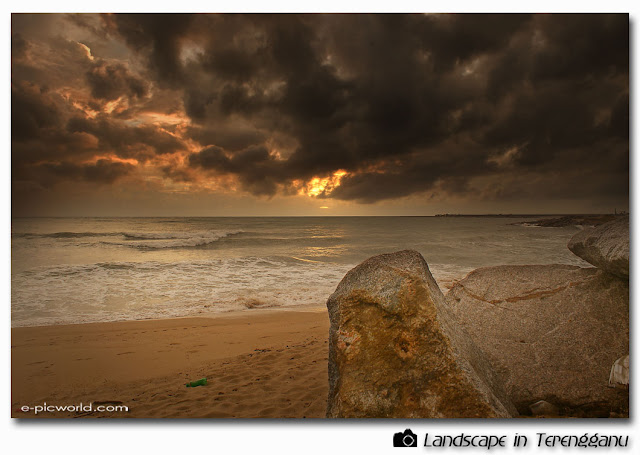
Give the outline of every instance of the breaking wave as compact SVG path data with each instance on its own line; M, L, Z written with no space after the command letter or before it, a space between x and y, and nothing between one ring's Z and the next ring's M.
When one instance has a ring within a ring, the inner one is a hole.
M12 278L12 326L41 325L173 317L263 308L288 307L304 305L322 305L350 266L324 263L301 263L291 258L275 257L251 257L173 262L148 261L142 262L106 262L86 264L39 267L14 274Z
M44 233L15 233L11 236L20 239L40 239L69 240L78 239L86 241L85 246L93 246L97 243L101 245L134 248L145 250L172 248L183 248L205 246L225 238L242 233L241 229L233 231L208 231L173 233L147 232L66 232Z

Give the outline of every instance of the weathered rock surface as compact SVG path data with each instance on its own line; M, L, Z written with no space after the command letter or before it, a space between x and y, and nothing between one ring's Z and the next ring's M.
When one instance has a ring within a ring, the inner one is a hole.
M477 269L452 287L446 298L454 314L466 328L476 345L482 349L499 375L504 379L508 396L522 414L527 414L528 405L539 400L544 400L559 407L565 415L609 416L609 411L628 413L628 393L607 387L611 366L621 353L628 352L629 340L629 291L628 282L594 268L583 268L561 265L542 265L538 266L502 266Z
M538 401L529 406L529 407L533 416L554 416L558 415L559 411L556 406L543 400Z
M459 417L509 417L518 414L506 397L500 381L490 367L488 360L454 319L422 256L417 252L409 250L370 258L347 273L327 302L331 324L330 331L328 417L398 417L402 418Z
M572 237L568 244L568 248L575 254L590 263L599 268L624 279L629 279L629 216L622 216L615 220L593 228L583 230Z

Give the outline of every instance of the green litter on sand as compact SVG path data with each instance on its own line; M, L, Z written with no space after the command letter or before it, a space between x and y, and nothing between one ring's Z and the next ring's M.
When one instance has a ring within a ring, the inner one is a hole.
M186 387L195 387L202 386L207 384L207 379L205 378L203 378L196 381L193 381L186 384Z

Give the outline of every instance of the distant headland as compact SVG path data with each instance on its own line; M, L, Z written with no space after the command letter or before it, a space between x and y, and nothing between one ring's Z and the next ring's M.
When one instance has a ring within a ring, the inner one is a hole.
M596 226L613 220L623 216L629 216L626 211L617 212L613 214L514 214L451 214L447 213L443 214L436 214L435 217L482 217L505 218L537 218L535 220L518 222L510 224L517 225L547 227L562 227L576 225Z

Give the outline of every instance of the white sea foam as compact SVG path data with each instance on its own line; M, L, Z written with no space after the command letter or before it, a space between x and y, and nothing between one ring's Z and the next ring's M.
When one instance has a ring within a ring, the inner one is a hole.
M220 312L260 307L308 305L322 305L350 266L318 263L306 263L302 266L293 262L253 257L174 263L146 262L99 263L80 265L43 267L17 274L12 277L12 321L14 326L35 325L168 317L192 315L207 312Z
M36 219L14 220L12 224L12 326L22 326L187 316L207 313L307 305L322 306L348 270L370 256L408 248L419 250L428 262L431 272L443 291L477 267L504 264L533 264L556 263L586 265L566 248L567 241L577 230L571 227L530 229L509 225L514 220L482 219L392 218L308 218L114 219Z

